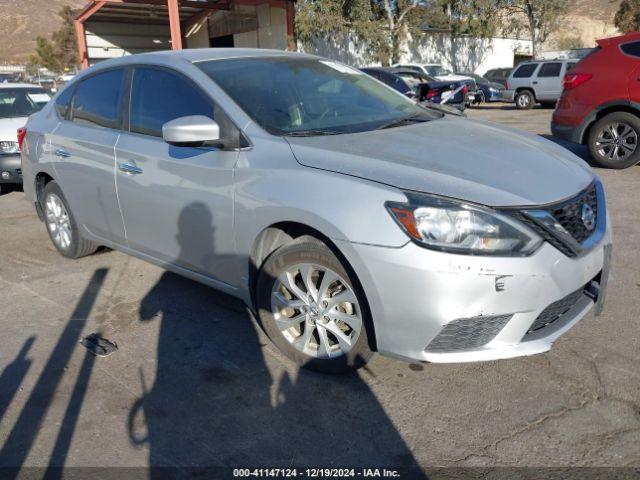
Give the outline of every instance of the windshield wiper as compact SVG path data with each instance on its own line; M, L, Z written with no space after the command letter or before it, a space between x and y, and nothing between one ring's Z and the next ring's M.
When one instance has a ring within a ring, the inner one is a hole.
M404 125L408 123L421 122L425 122L429 120L429 119L422 116L422 113L415 113L410 115L396 119L390 122L383 124L375 129L378 130L392 128Z
M341 133L332 130L312 129L308 130L304 130L288 132L283 135L287 136L298 137L316 136L333 135L337 135Z

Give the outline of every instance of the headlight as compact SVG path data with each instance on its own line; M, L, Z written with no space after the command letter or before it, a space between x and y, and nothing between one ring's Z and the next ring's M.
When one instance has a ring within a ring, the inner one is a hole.
M388 202L386 205L392 216L407 234L415 241L425 247L448 252L464 254L511 256L526 256L534 252L542 243L541 237L524 225L491 209L437 197L407 193L409 203Z
M0 153L5 154L9 154L20 153L20 150L17 142L7 141L3 141L1 142L0 143Z

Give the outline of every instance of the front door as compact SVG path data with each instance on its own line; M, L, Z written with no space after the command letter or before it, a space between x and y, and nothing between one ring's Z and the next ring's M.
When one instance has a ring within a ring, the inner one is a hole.
M220 118L223 114L197 86L177 72L154 67L137 67L133 73L130 110L130 131L121 135L116 147L117 186L129 247L152 258L228 283L236 276L235 247L233 228L233 169L239 155L238 151L209 147L181 147L169 145L162 138L162 126L167 122L184 116L205 115L220 122L223 139L225 134Z

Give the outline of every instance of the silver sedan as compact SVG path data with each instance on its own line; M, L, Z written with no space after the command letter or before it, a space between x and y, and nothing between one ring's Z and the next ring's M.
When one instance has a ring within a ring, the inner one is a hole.
M363 366L374 351L412 361L461 362L499 359L548 351L555 339L579 321L593 307L602 310L612 241L602 185L585 162L549 141L487 123L478 122L422 107L361 72L336 62L312 56L265 50L221 49L143 54L101 63L74 78L45 109L29 118L22 154L25 193L44 222L54 245L64 257L81 258L104 245L153 263L243 299L257 312L262 327L281 351L298 364L325 371L338 372Z

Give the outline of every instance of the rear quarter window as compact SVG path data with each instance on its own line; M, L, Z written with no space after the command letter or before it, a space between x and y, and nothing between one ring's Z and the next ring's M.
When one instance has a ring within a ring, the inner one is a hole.
M621 50L626 54L635 57L640 58L640 41L636 42L633 42L621 45Z
M513 76L515 78L530 78L538 67L538 64L525 64L520 66L514 71Z
M72 85L61 92L61 93L56 100L55 105L56 110L58 114L62 119L66 119L67 117L74 89Z
M538 77L559 77L562 67L562 63L558 62L551 62L549 63L544 63L540 69L538 73Z

